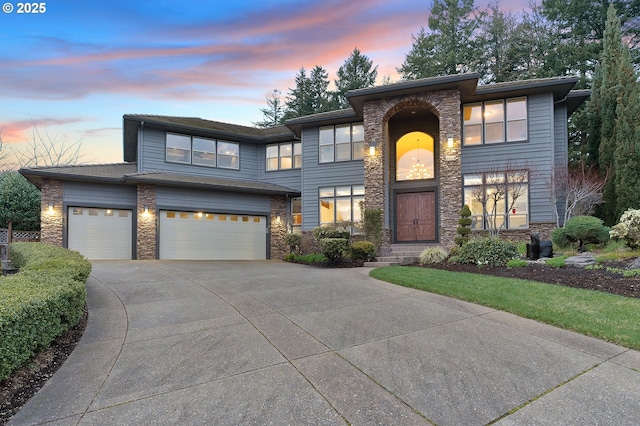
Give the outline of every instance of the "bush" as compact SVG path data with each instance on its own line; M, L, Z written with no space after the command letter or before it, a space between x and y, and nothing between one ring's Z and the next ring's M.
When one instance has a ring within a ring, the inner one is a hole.
M457 233L460 235L454 239L455 243L459 246L461 246L468 241L471 231L472 220L471 217L471 211L468 205L465 204L460 212L460 218L458 221L459 226L457 229Z
M431 264L443 262L447 259L448 255L447 251L440 247L431 247L422 251L420 258L420 262L423 264Z
M321 248L322 250L322 254L327 257L330 261L334 262L344 257L345 252L348 250L348 240L343 238L322 238L320 241Z
M77 252L41 243L15 243L10 246L12 266L20 266L19 274L0 277L0 363L0 380L7 378L13 371L28 361L35 352L49 346L52 341L77 323L84 309L86 297L85 282L91 271L91 264Z
M302 235L300 234L288 233L285 237L285 241L288 246L289 246L290 250L291 254L292 253L299 250L302 240Z
M565 223L564 228L556 228L552 234L552 240L554 244L565 247L571 244L577 243L579 250L583 248L585 244L603 244L609 240L609 228L603 225L603 221L592 216L577 216L570 219ZM564 231L559 231L559 229L564 229Z
M622 215L619 223L613 226L610 232L610 237L613 238L626 241L628 246L633 249L640 248L640 209L627 209Z
M373 243L368 241L359 241L352 244L351 249L351 255L353 260L375 260L375 256L376 252L375 247Z
M364 208L364 203L361 203L361 210L362 214L361 221L363 231L367 240L373 242L376 252L379 248L382 240L383 232L383 210L379 208Z
M284 256L284 260L287 261L298 263L314 265L315 264L327 263L328 261L327 257L321 254L313 253L304 255L296 254L288 254Z
M508 261L518 256L518 249L517 244L511 241L504 240L493 237L488 238L479 238L471 239L460 248L457 253L457 258L460 263L469 263L478 265L479 267L486 266L505 266Z
M323 239L328 238L340 238L348 240L350 239L350 232L343 230L339 230L329 227L317 227L313 229L313 235L315 239L319 242Z

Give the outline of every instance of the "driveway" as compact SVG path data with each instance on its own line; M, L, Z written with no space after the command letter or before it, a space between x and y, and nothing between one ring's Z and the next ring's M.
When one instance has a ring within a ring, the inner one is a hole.
M88 283L89 324L80 343L65 364L9 424L102 425L128 424L289 425L402 425L565 424L640 424L640 353L632 350L483 307L370 279L366 269L324 269L273 261L220 262L198 261L131 261L123 262L95 262Z

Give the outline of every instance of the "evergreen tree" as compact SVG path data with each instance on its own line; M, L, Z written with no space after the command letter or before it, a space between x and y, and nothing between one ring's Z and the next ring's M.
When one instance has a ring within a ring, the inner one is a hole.
M310 71L309 84L309 90L310 102L312 113L317 113L329 111L335 109L333 101L328 89L330 82L328 76L328 72L322 67L317 65Z
M610 5L604 34L602 64L602 84L599 92L596 96L600 97L602 125L600 131L600 142L598 148L598 166L600 171L607 179L603 194L604 203L600 212L601 217L608 226L616 223L617 204L614 159L617 137L616 118L617 104L623 88L620 86L618 69L622 59L622 45L619 20L614 6Z
M412 35L413 43L411 50L406 56L405 61L397 71L406 79L414 79L472 71L479 69L478 58L480 57L476 43L477 35L483 13L475 9L473 0L433 0L433 4L428 22L429 34L422 27L417 36Z
M481 48L482 55L481 58L483 78L485 82L501 82L510 80L512 72L517 66L512 62L510 53L512 40L514 35L514 31L517 27L517 22L515 16L500 10L498 0L488 5L488 12L482 20L480 24L480 34L478 38L478 43Z
M40 230L40 223L41 195L39 190L24 177L20 173L7 171L0 174L0 228L8 228L8 221L13 221L13 230L23 230L36 231Z
M260 110L263 115L263 120L259 122L253 122L254 126L261 128L266 128L276 126L282 124L284 120L284 108L280 97L282 93L277 89L273 89L273 91L269 97L266 97L267 108L261 108Z
M306 74L307 72L303 66L296 75L295 79L296 87L292 89L290 88L287 97L286 95L284 120L308 115L313 113L310 91L310 81Z
M614 223L628 208L640 209L640 124L638 120L640 116L640 86L637 75L633 67L629 48L623 47L622 58L618 72L618 80L621 87L616 108L616 143L614 160L615 178L616 209Z
M347 108L349 104L345 96L345 92L352 90L374 86L377 76L377 66L373 67L373 61L361 53L357 47L356 47L348 58L337 72L338 79L333 81L336 87L335 95L337 107L342 108Z

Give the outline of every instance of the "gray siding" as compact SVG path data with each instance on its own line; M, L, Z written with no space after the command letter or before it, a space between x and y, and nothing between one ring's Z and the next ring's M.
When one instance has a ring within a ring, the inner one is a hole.
M554 128L555 132L554 147L554 168L566 168L568 164L568 127L566 105L563 104L556 107L554 114L555 127ZM557 204L558 212L560 218L564 217L564 200L559 200Z
M268 215L270 211L270 196L266 195L260 195L248 194L180 188L157 187L156 200L157 208L162 209L215 212L223 213L252 214L257 214Z
M135 209L136 203L136 186L116 185L111 184L91 183L65 181L63 187L63 196L65 204L89 207L99 207L128 208Z
M170 173L234 179L238 179L258 181L259 177L259 161L260 145L245 143L240 143L240 170L235 170L166 162L165 159L165 131L147 128L142 131L141 143L142 147L138 167L140 172L147 172L160 171Z
M260 181L283 186L299 191L301 190L301 185L302 169L296 169L266 172L266 145L261 145L259 154L260 172Z
M492 145L462 147L462 174L503 169L508 164L519 167L524 166L530 169L529 201L530 215L530 222L554 222L554 218L549 198L548 179L554 166L555 146L556 136L553 98L551 94L528 96L528 122L529 140L525 142L511 142Z
M302 204L303 230L311 230L319 225L319 197L318 188L328 186L351 185L364 185L364 161L360 160L344 162L328 163L319 164L318 140L319 134L318 128L310 128L302 130L302 152L303 158L302 191Z

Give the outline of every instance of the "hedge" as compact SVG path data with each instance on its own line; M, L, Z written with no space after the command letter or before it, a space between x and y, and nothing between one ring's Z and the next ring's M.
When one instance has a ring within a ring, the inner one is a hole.
M82 315L86 299L85 283L91 271L91 263L77 252L43 243L14 243L10 245L11 266L20 268L19 274L0 276L0 380L9 377L14 370L22 366L37 352L49 346L51 342L76 324Z

